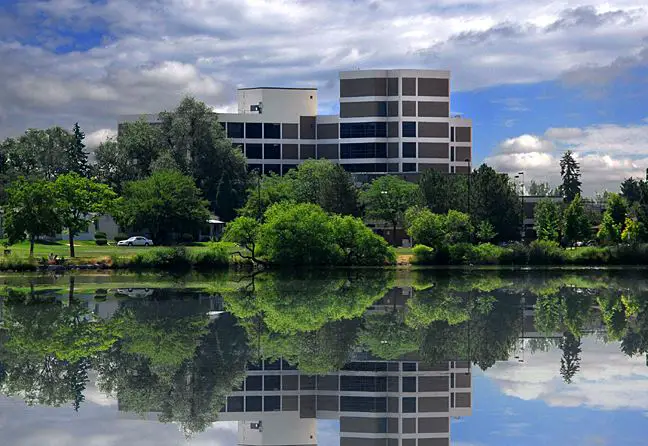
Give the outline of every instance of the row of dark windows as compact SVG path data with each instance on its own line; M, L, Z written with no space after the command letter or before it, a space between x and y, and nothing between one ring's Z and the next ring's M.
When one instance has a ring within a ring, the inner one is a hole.
M227 397L227 412L258 412L281 411L281 396L265 396ZM372 397L342 396L340 399L340 411L347 412L387 413L387 397ZM402 401L401 413L416 413L416 397L404 397Z
M387 147L386 143L377 143L358 143L340 144L340 156L342 159L359 158L387 158Z
M387 123L383 122L363 122L359 123L340 123L340 137L344 139L347 138L376 138L387 137ZM402 131L402 137L417 137L417 123L413 121L405 121L401 123ZM399 135L390 135L394 137Z
M248 159L281 159L281 144L270 144L250 143L246 143L244 149L244 153Z
M227 412L259 412L263 411L267 412L274 411L281 411L281 400L280 396L267 396L263 397L259 396L249 396L247 397L228 397L227 402ZM245 401L245 408L243 405Z
M244 138L255 139L259 139L263 138L268 139L281 139L281 124L277 123L246 123L230 122L221 124L226 125L227 133L228 138L242 139Z
M296 164L248 164L248 171L251 172L256 171L267 175L273 173L279 175L285 175L289 170L298 168Z
M279 175L285 175L289 170L297 168L297 164L248 164L248 171L251 172L256 171L267 175L273 173ZM387 163L359 163L357 164L342 164L342 166L347 172L354 173L384 173L388 172L388 167ZM402 163L402 172L416 172L416 163ZM389 171L397 171L393 169Z

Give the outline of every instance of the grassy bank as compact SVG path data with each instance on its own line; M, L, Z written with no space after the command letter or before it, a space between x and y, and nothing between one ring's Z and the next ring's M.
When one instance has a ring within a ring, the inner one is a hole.
M29 243L25 242L10 246L11 254L0 257L0 270L9 271L36 271L52 253L63 260L63 265L104 265L109 268L120 269L214 269L226 267L234 261L231 254L239 250L236 245L229 243L196 243L191 246L169 247L135 247L99 246L92 242L77 241L75 244L76 258L69 258L69 245L64 242L39 242L35 244L33 259L29 257Z

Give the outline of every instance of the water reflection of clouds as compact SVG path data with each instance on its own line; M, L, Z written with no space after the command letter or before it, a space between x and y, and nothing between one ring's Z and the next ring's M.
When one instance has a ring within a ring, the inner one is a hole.
M504 394L526 400L541 400L550 406L567 407L586 407L606 410L629 409L648 410L648 368L643 357L630 358L621 352L618 343L605 344L590 338L583 341L583 350L580 370L571 384L564 383L559 375L561 351L556 348L546 352L538 352L526 355L524 365L512 361L499 363L485 372L486 376L496 383Z
M232 446L237 445L237 422L219 422L187 441L176 425L138 419L124 419L117 409L116 401L104 395L90 383L85 393L87 399L77 414L69 406L61 407L28 406L21 400L12 398L0 397L0 445L5 446L68 446L73 444L97 446L121 446L126 445L149 446Z

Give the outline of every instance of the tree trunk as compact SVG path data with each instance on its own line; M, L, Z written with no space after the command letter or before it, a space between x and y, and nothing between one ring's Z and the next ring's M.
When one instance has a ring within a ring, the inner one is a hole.
M68 300L69 304L72 304L74 300L75 284L75 277L70 275L69 280L69 293L68 297L69 301Z
M34 236L30 234L30 249L29 256L30 258L33 257L34 253L34 247L35 241Z
M71 228L68 228L69 232L69 239L70 253L70 257L74 258L75 257L74 238L74 233Z

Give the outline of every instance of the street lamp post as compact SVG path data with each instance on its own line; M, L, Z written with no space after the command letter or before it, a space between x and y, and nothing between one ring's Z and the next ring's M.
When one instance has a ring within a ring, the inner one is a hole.
M522 215L521 234L521 238L523 242L524 240L526 231L525 230L525 206L524 208L525 202L525 173L522 171L517 174L514 178L517 179L521 178L521 193L520 193L522 208ZM516 184L517 186L517 181Z
M466 158L464 162L468 163L469 170L468 171L468 195L467 199L468 203L468 214L471 220L472 218L472 195L471 191L472 179L472 175L471 164L470 159ZM470 239L471 245L473 242L473 232L475 231L471 231L470 235Z

